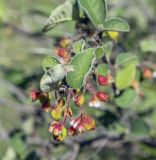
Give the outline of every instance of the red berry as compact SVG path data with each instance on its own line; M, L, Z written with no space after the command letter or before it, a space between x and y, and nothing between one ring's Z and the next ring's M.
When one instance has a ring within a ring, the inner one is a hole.
M98 83L102 86L106 86L108 83L108 78L104 76L100 75L98 75Z
M147 79L151 79L152 77L152 72L149 68L145 68L143 72L143 77Z
M58 56L62 57L63 58L67 57L68 53L66 49L62 48L61 47L58 51Z
M78 106L78 107L83 105L84 103L84 96L83 95L79 95L75 97L74 101L76 106Z
M42 105L42 109L45 113L46 112L50 111L51 107L50 102L49 101L45 101Z
M42 92L40 91L35 90L31 90L30 97L31 95L32 101L35 101L39 99L40 97Z
M99 91L99 92L96 93L96 97L101 101L108 101L109 97L107 93Z
M53 136L54 140L59 141L57 142L61 142L61 141L65 140L67 133L67 131L63 124L59 122L55 121L54 121L50 124L49 131Z

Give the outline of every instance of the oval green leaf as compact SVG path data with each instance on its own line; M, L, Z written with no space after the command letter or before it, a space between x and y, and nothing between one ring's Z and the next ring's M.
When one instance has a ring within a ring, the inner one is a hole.
M26 149L26 145L23 139L22 140L23 134L22 132L17 132L19 133L16 133L12 136L10 138L10 145L14 150L17 154L21 155L22 153L23 155Z
M150 132L150 128L146 122L144 120L137 118L138 119L134 119L130 120L130 135L135 136L133 137L141 138L149 136Z
M104 28L104 30L113 31L128 32L130 31L130 28L127 22L122 19L118 18L109 18L111 19L107 19L105 23L103 24Z
M85 12L86 13L88 17L91 21L95 27L100 27L100 25L101 25L105 22L107 11L107 5L105 0L79 0L80 6Z
M120 107L125 108L129 107L129 105L133 102L136 97L137 94L136 93L134 89L128 88L130 89L125 90L120 97L115 98L115 100L116 104Z
M87 75L92 67L92 65L94 58L94 50L93 48L89 48L85 50L82 53L75 55L71 61L70 65L73 66L74 69L75 70L68 73L66 78L67 82L72 88L77 89L81 88L85 81L85 79Z
M125 67L126 65L133 64L137 64L138 62L138 57L136 55L129 53L122 53L118 55L116 59L116 66L119 67Z
M121 90L126 88L130 86L135 76L136 72L136 65L132 64L126 66L122 69L118 69L116 74L115 81L117 88Z
M152 52L156 53L156 40L152 39L144 39L146 40L142 40L140 43L140 47L142 52Z
M103 63L101 64L99 64L96 69L97 74L105 76L109 75L108 74L108 72L109 68L107 64Z
M104 55L104 51L103 47L100 46L95 49L95 53L94 53L97 59L101 59Z
M113 46L113 45L112 41L108 41L108 42L103 43L104 53L107 55L105 56L110 56L112 52Z
M50 69L51 68L52 68L58 64L60 64L59 60L55 57L49 56L47 56L43 59L42 64L43 70L46 71Z
M81 53L84 48L85 44L85 42L82 38L81 40L74 42L73 47L74 54L75 53Z

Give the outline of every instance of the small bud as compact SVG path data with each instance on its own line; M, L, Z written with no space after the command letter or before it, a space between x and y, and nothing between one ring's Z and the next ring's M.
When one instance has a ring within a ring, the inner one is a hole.
M86 131L90 131L95 129L95 122L94 120L91 116L85 114L81 115L81 116L77 118L72 120L70 124L71 126L68 130L68 134L70 135L74 135L73 136L78 134L79 133L85 132Z
M78 107L83 105L84 103L84 96L83 95L79 95L75 97L74 100L76 106L78 106Z
M85 130L88 131L94 130L96 125L95 126L95 122L94 119L90 116L85 114L84 116L83 114L81 121L81 125L83 125Z
M107 79L108 79L108 83L112 83L114 80L112 75L110 74L108 74Z
M62 48L61 47L58 51L58 56L59 56L63 58L69 57L68 56L69 54L66 49Z
M77 130L72 127L68 128L68 135L72 136L76 136L78 134Z
M86 131L85 127L83 123L80 123L77 128L78 133L82 133Z
M99 102L99 100L96 96L95 94L94 94L89 102L89 106L92 107L99 108L102 104L100 100Z
M60 46L63 48L67 48L71 43L71 39L69 38L63 38L60 42Z
M51 122L48 132L49 131L51 133L52 133L54 128L58 125L60 124L58 123L60 122L55 121Z
M50 101L50 97L48 92L41 92L39 99L40 103L42 104L48 101Z
M56 107L63 107L65 105L65 101L62 97L61 99L59 99L57 104Z
M145 68L143 72L143 77L147 79L152 79L153 75L151 70L149 68Z
M77 117L79 118L73 119L70 123L70 125L74 128L78 128L76 127L80 124L81 120L81 117Z
M32 101L35 101L39 99L41 95L41 91L31 90L30 97L31 95Z
M54 107L53 109L52 107L51 115L54 120L58 120L62 118L62 114L63 110L61 107Z
M42 105L42 109L45 113L46 112L50 111L51 108L50 101L47 101L43 103Z
M135 89L136 90L140 89L139 88L139 84L138 81L134 79L131 84L131 87Z
M99 100L97 101L91 101L89 102L89 106L92 107L99 108L102 104Z
M78 93L82 90L78 88L76 91Z
M64 140L65 140L67 133L67 131L65 127L60 123L56 121L53 121L50 126L49 128L49 132L52 133L53 137L56 141L60 142Z
M60 60L61 64L68 64L70 62L71 58L71 56L66 49L62 48L61 47L58 51L58 56L62 58Z
M107 31L108 36L113 40L116 41L119 39L119 32L115 31Z
M109 97L105 92L100 92L100 91L96 93L96 97L101 101L108 101Z
M108 83L108 78L104 76L100 75L98 75L98 81L99 85L104 86L106 86Z

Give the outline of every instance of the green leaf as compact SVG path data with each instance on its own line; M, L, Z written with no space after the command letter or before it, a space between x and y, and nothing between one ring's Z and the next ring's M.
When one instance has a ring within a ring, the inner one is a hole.
M6 15L6 8L7 8L5 3L4 2L6 1L1 0L0 3L0 23L3 19L4 21L4 19Z
M115 98L115 100L116 104L120 107L125 108L129 107L129 105L133 102L136 97L137 94L136 94L135 90L130 88L130 89L125 90L120 97Z
M118 75L115 77L117 77L116 80L117 85L119 89L124 89L128 87L131 83L134 77L133 78L133 73L135 76L136 69L135 67L138 62L138 60L137 56L134 55L129 53L121 53L121 55L120 53L116 59L116 67L117 67L119 71L117 71ZM125 68L130 65L134 65L134 67L130 67L131 69L131 71L128 71L129 70ZM129 73L128 78L126 81L126 76L124 76L124 72L127 72L128 75ZM123 75L121 78L121 74ZM119 82L120 80L121 82L121 83ZM123 83L127 82L126 83L126 84ZM127 70L127 71L123 71L126 70Z
M114 133L116 135L118 135L124 133L126 128L119 122L118 121L109 126L109 129L108 127L109 132Z
M140 47L142 52L155 52L156 54L156 40L149 39L147 40L142 40L140 43Z
M101 63L103 64L99 64L96 69L97 74L105 76L109 75L108 74L108 70L109 68L107 64Z
M16 153L20 155L24 153L26 149L26 146L24 141L22 137L23 137L23 135L20 131L19 133L14 134L16 135L11 136L10 141L11 146L14 150Z
M117 122L114 124L114 132L118 134L121 134L125 132L126 128L121 124Z
M74 5L76 2L76 0L67 0L67 1L72 2L70 3Z
M85 44L85 42L82 38L81 40L77 41L73 44L73 47L74 53L81 53L84 48Z
M94 58L94 50L93 48L89 48L85 50L82 53L75 55L71 61L70 65L74 67L74 71L68 73L66 78L67 80L67 82L72 88L77 89L81 88L85 81L85 79L87 75L92 67L92 65Z
M4 139L3 141L1 137L0 142L0 158L1 160L3 156L4 157L7 151L8 145L8 144ZM1 124L0 123L0 125L1 125Z
M139 82L141 80L142 74L141 70L138 68L136 70L135 80Z
M33 133L34 125L34 117L30 116L28 119L23 122L21 128L22 126L22 130L24 131L24 133L29 135Z
M105 0L79 0L80 5L87 15L93 24L94 26L99 28L105 21L106 16L107 12L107 5Z
M42 30L42 32L46 32L52 28L57 24L65 21L68 21L72 20L73 12L73 10L72 3L68 1L66 1L66 2L54 9L51 14Z
M107 41L109 42L106 42L103 44L104 52L106 55L110 56L112 51L113 45L112 41Z
M52 68L58 64L60 64L59 60L55 57L49 56L47 56L43 59L42 64L43 70L46 71L50 69L51 68Z
M130 86L135 76L136 70L136 65L132 64L128 64L130 65L124 66L126 67L122 69L118 69L116 74L115 81L117 88L121 90L126 88Z
M124 67L130 64L137 64L138 63L138 59L136 55L129 53L122 53L118 55L116 59L116 66L119 67Z
M40 88L43 92L47 92L57 89L58 83L54 82L56 83L53 82L51 76L46 73L45 73L42 78L40 82Z
M113 31L114 31L129 32L130 30L130 28L127 22L119 18L109 18L111 19L107 19L103 25L104 26L104 30Z
M100 46L96 48L94 53L97 59L101 59L104 55L104 51L103 47Z
M53 68L51 68L45 72L45 73L42 78L40 82L40 89L45 92L46 92L58 89L58 85L59 81L63 80L65 77L67 73L68 72L73 71L73 66L60 64L55 65Z
M144 93L144 97L147 97L143 99L141 99L139 100L134 107L135 110L139 112L145 112L156 108L156 97L155 99L156 91L156 85L155 85L151 83L144 82L141 86L142 88L142 92Z
M130 135L137 137L141 137L139 138L144 137L145 137L149 136L150 132L150 129L147 123L141 119L139 118L135 119L130 120Z
M8 149L7 149L5 154L3 158L1 159L4 160L15 160L16 158L16 154L12 147L9 146Z
M40 82L40 88L41 90L46 92L51 91L57 89L58 83L60 81L64 78L65 78L67 72L66 71L67 67L61 64L59 64L55 65L52 69L51 67L49 70L48 69L42 78Z
M142 151L142 152L146 153L152 157L156 157L156 151L154 146L150 145L147 143L148 144L144 143L140 143L139 146Z

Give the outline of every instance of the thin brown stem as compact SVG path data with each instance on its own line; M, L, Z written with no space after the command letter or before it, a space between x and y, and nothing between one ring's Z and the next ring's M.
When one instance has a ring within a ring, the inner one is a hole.
M67 108L66 106L67 110L67 113L68 113L70 105L71 94L70 90L68 90L67 97ZM65 125L66 121L68 117L68 114L67 114L66 114L62 123L64 125Z

